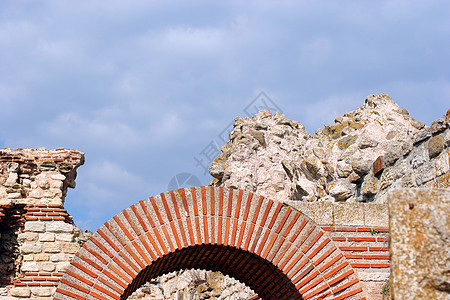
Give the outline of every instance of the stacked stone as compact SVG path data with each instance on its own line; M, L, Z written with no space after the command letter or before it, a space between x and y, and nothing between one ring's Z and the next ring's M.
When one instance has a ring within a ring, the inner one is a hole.
M203 270L191 269L187 270L173 272L160 276L145 284L131 295L128 299L131 300L137 299L144 300L155 300L178 299L187 300L210 299L226 299L247 300L256 294L248 287L236 280L219 272L210 272Z
M76 228L67 212L63 207L64 200L68 187L75 187L76 168L84 163L84 154L75 150L57 149L48 151L44 149L0 149L0 204L3 209L3 214L13 216L12 211L16 211L15 215L20 222L11 222L1 217L0 224L3 243L3 235L8 232L8 239L16 242L16 247L19 254L14 258L17 265L15 272L4 278L0 291L0 296L9 296L13 298L51 299L64 271L86 237ZM6 254L2 254L2 261L5 261Z
M211 182L212 185L245 189L278 201L290 200L344 202L365 202L386 203L385 193L391 188L402 187L418 187L426 185L449 186L450 111L442 118L435 121L429 127L411 117L406 111L393 102L389 96L383 94L366 97L364 106L335 119L335 124L326 126L316 131L316 135L312 137L306 132L303 125L285 118L282 114L277 113L273 116L268 112L260 112L251 119L237 118L228 143L222 147L222 153L210 167L210 174L216 178Z

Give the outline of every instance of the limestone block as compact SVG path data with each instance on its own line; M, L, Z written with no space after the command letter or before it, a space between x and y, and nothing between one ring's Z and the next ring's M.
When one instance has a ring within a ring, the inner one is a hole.
M43 233L39 234L39 241L44 242L51 242L55 241L55 235L54 233L50 233L46 232L47 233Z
M34 259L34 255L32 254L25 254L27 255L23 255L23 261L33 261Z
M38 232L44 232L45 230L45 223L37 221L29 221L25 223L25 231Z
M57 253L61 252L61 244L58 242L48 242L43 244L43 248L44 252L49 253Z
M33 232L26 232L18 234L17 240L22 243L26 241L36 241L38 237L38 234Z
M388 205L386 204L369 203L365 203L364 205L365 223L364 225L374 227L389 227Z
M328 191L332 197L339 201L348 199L349 198L355 194L356 190L356 185L351 183L350 183L349 179L345 178L347 179L342 179L336 180L330 183L327 187Z
M39 253L42 251L42 247L41 244L37 243L33 243L35 244L23 244L20 249L20 250L22 254Z
M39 199L43 197L43 193L41 189L39 188L37 189L33 189L29 192L28 197L32 198Z
M47 231L52 232L58 232L56 233L63 232L67 232L72 233L73 231L74 226L71 224L67 223L63 221L55 221L51 222L46 223L46 227Z
M334 203L334 225L364 225L364 203Z
M51 272L55 271L56 267L54 263L46 262L48 263L42 263L41 266L41 270L47 272Z
M363 196L370 197L374 195L378 192L379 188L379 179L375 177L371 176L366 176L366 177L361 187L361 193Z
M399 189L391 191L389 195L390 239L391 269L391 290L395 300L410 299L448 299L450 291L450 274L449 270L450 252L450 189Z
M21 268L22 271L25 272L35 272L39 271L39 264L36 262L23 262Z
M73 254L77 253L80 247L81 246L77 243L64 243L63 245L63 249L65 253L72 254Z
M431 131L429 127L426 127L416 133L413 137L413 143L415 144L420 142L430 137L431 137Z
M49 256L48 254L40 253L35 255L34 256L34 260L37 261L49 261Z
M57 262L66 261L68 260L66 255L64 254L53 254L51 255L50 256L50 260L53 262Z
M40 297L48 297L52 296L52 293L50 288L46 288L38 287L39 288L33 287L31 291L33 295L33 296Z
M69 242L73 241L74 237L74 235L70 233L57 233L56 236L56 240L58 241Z
M333 225L333 203L326 201L311 202L299 201L284 201L289 205L295 208L300 211L304 214L309 217L319 225Z
M56 271L61 272L65 272L68 267L69 267L70 263L71 262L60 262L56 264Z
M31 296L31 292L29 288L20 288L16 287L18 288L12 288L10 291L11 296L22 298L29 298Z

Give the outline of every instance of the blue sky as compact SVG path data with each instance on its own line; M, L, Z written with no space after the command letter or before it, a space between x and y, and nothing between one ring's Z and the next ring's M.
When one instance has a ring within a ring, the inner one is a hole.
M213 141L220 142L217 137L236 116L245 116L244 108L263 91L291 119L300 120L312 134L317 128L333 122L335 117L362 105L366 95L385 92L417 119L427 124L443 115L450 106L450 3L446 1L245 1L118 1L1 1L0 7L0 147L19 147L74 148L86 153L86 163L78 171L77 188L69 191L65 204L78 226L93 231L121 210L138 201L166 190L171 178L183 172L195 175L203 185L211 179L194 160Z

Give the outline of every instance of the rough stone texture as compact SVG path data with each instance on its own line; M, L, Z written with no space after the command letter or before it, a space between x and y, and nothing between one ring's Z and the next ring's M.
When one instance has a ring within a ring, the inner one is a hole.
M185 300L214 299L225 299L246 300L255 295L252 290L236 280L219 272L210 272L203 270L190 269L192 270L176 271L158 277L144 285L133 293L128 299L155 300L176 299Z
M60 272L64 270L63 264L67 265L88 235L84 235L80 230L76 228L63 206L68 187L75 187L76 169L84 163L84 154L76 150L58 149L48 151L44 149L0 149L0 290L1 296L11 296L21 298L48 299L54 292L57 283L53 282L49 285L43 286L35 282L29 286L30 279L28 274L38 274L46 280L45 276L62 276ZM50 255L60 255L60 259L56 261L50 260ZM55 238L55 234L66 234L62 240Z
M450 189L400 189L389 192L390 240L391 262L391 290L395 300L408 299L450 299Z
M386 203L385 193L395 187L418 187L427 185L449 171L438 173L436 169L438 164L442 165L442 155L449 154L448 141L450 134L449 119L445 117L434 121L430 127L418 122L396 104L385 94L367 96L364 106L335 119L335 124L317 130L314 137L308 134L299 122L290 120L278 113L272 116L269 112L259 112L251 118L236 118L229 142L221 148L222 152L212 164L210 170L215 179L210 184L217 186L241 188L275 200L326 201L369 202Z

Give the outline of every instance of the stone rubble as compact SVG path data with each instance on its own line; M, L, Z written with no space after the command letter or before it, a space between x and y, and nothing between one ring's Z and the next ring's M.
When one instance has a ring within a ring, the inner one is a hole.
M172 272L158 277L143 285L128 298L130 300L138 299L145 300L161 300L170 299L189 300L212 299L218 299L245 300L255 295L252 290L231 277L224 275L220 272L216 272L201 270L191 269L180 271Z
M210 185L245 189L277 201L294 200L303 201L362 202L386 203L386 192L392 188L429 186L449 186L449 161L450 113L427 126L411 117L406 110L401 108L386 94L368 96L363 106L336 118L335 123L318 130L313 138L299 122L287 119L283 114L277 113L273 115L266 111L257 113L251 118L236 118L229 142L221 148L222 154L217 157L210 167L210 173L215 178Z

